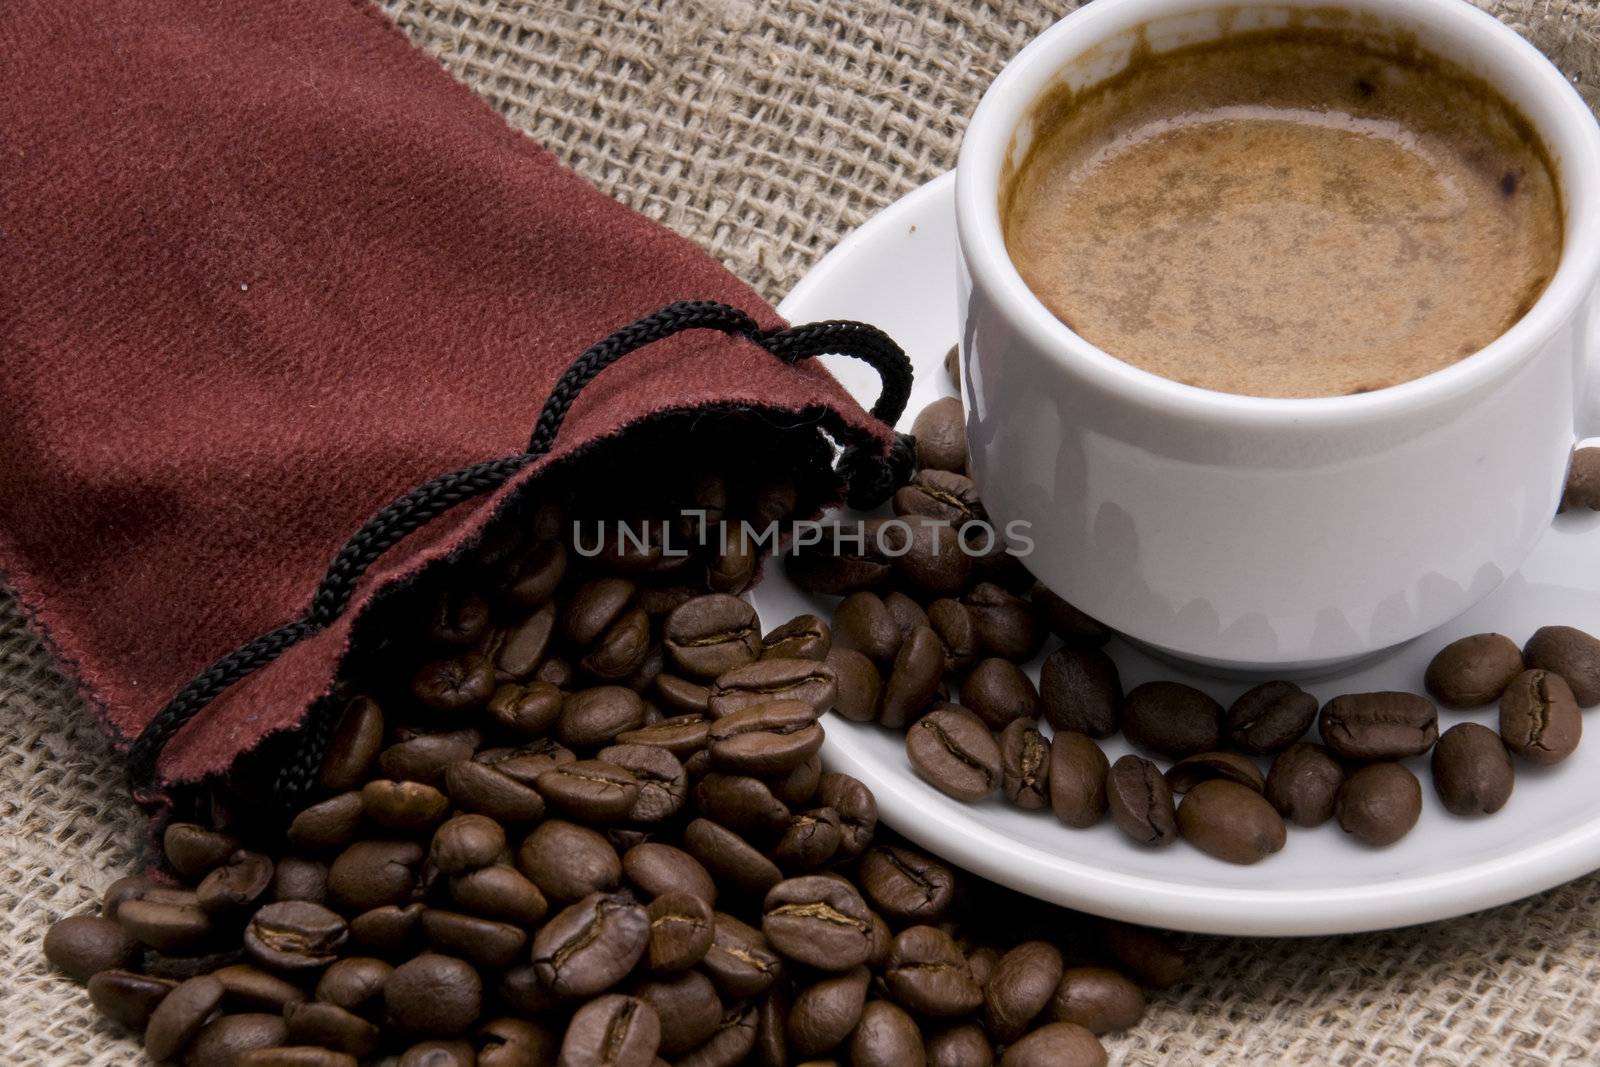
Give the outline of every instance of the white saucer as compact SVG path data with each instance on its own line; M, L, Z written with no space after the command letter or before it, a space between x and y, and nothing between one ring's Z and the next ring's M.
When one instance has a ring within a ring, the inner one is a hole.
M829 768L854 774L874 790L884 822L924 847L980 875L1039 897L1100 915L1168 928L1232 935L1307 935L1362 931L1446 918L1517 899L1600 867L1600 710L1586 717L1592 736L1566 763L1542 772L1519 762L1517 786L1508 805L1493 817L1469 820L1447 814L1432 791L1425 760L1413 761L1424 784L1425 809L1417 829L1396 845L1379 851L1356 844L1331 823L1313 831L1291 828L1287 848L1253 868L1216 861L1183 842L1152 852L1129 843L1108 821L1088 831L1068 829L1046 812L1022 812L996 798L976 807L957 803L922 783L908 768L901 734L829 715L824 759ZM952 392L941 358L957 337L952 175L945 175L900 200L852 234L815 266L779 308L793 322L849 317L877 323L902 343L917 367L917 380L902 429L927 402ZM1522 571L1461 619L1404 647L1305 685L1322 700L1342 692L1420 688L1424 665L1444 643L1472 632L1499 631L1523 642L1539 625L1562 623L1600 634L1600 517L1588 513L1559 517ZM1226 704L1251 683L1196 675L1115 640L1109 648L1127 687L1161 676L1195 684ZM832 606L797 590L779 566L771 566L752 597L768 627L807 610L830 616ZM866 407L879 387L872 372L853 360L830 357L825 362ZM1494 726L1493 708L1469 714L1441 712L1441 728L1469 719ZM1113 761L1127 749L1119 737L1104 746Z

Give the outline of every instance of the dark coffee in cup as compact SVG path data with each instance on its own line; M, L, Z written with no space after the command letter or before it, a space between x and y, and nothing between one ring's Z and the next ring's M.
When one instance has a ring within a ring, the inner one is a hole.
M1276 397L1334 396L1370 391L1424 376L1471 355L1511 327L1534 304L1554 273L1563 247L1561 198L1544 147L1522 116L1482 80L1397 38L1348 31L1291 29L1255 32L1166 52L1137 54L1124 71L1086 90L1058 89L1037 105L1032 145L1002 185L1002 219L1008 251L1027 284L1060 319L1085 339L1128 363L1171 379L1223 392Z

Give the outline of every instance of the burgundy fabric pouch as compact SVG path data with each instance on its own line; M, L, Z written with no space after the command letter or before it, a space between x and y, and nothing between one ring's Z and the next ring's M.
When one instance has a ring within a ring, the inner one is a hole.
M813 512L844 492L833 445L882 464L893 436L805 356L851 344L836 328L791 332L754 292L691 244L595 191L418 52L375 8L348 0L122 0L94 3L18 0L0 21L0 423L0 573L116 739L129 745L187 682L233 650L306 613L335 553L382 506L439 474L523 453L552 388L568 373L544 423L546 451L511 464L373 561L347 591L349 601L160 739L143 801L158 802L172 786L216 775L269 736L293 729L330 686L356 620L383 594L467 547L498 508L538 490L551 471L587 463L597 478L652 426L656 448L690 426L730 449L807 466L800 509ZM716 303L676 308L596 350L576 373L573 359L626 325L683 299Z

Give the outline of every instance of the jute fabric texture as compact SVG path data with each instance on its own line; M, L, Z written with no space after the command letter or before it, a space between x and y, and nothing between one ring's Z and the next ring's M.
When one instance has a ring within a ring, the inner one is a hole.
M519 5L463 0L387 0L388 12L419 47L602 189L698 242L768 297L777 301L833 243L891 201L953 166L966 117L1003 63L1071 5L991 0L544 0ZM1155 996L1139 1029L1106 1039L1114 1062L1131 1065L1325 1065L1591 1064L1600 1061L1600 876L1591 876L1526 901L1453 921L1373 935L1295 940L1195 938L1197 973L1185 989ZM106 885L137 862L141 819L123 789L120 761L7 596L0 593L0 1053L13 1064L126 1065L142 1055L124 1032L97 1017L80 988L45 968L38 944L49 921L86 907ZM1600 105L1600 4L1589 0L1501 0L1483 5L1526 35L1570 75L1591 105Z

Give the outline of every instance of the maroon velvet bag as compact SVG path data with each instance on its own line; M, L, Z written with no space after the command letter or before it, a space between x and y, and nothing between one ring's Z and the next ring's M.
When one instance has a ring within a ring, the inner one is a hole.
M691 244L598 193L439 69L363 0L140 0L79 4L21 0L0 23L0 345L0 573L129 756L140 800L159 803L171 787L221 773L265 738L295 728L330 686L357 620L389 591L469 547L492 516L563 468L598 478L641 436L691 427L729 449L809 465L799 509L812 514L853 485L865 503L886 476L893 435L806 356L837 350L870 358L887 376L876 414L893 422L906 399L909 372L898 349L872 329L843 323L790 331L758 296Z

